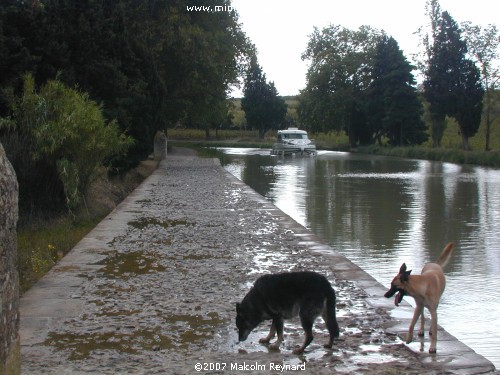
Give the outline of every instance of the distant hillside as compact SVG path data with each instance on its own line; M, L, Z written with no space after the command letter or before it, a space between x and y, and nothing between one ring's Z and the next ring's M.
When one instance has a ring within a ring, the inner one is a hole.
M284 127L293 126L298 126L298 115L297 108L298 110L299 101L298 96L283 96L282 98L284 99L287 105L287 113ZM231 107L230 112L233 117L232 122L233 126L242 129L246 129L246 123L245 114L241 107L241 98L230 98L229 100Z

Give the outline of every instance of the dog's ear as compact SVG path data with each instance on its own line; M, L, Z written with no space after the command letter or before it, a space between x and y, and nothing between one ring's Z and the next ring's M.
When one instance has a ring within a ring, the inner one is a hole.
M400 278L402 282L407 282L409 279L410 273L411 275L412 270L408 270L410 271L405 271L402 273Z
M400 274L404 274L406 271L407 267L405 263L404 262L400 268L399 272Z
M410 275L412 271L412 270L407 271L407 267L405 263L403 263L399 271L400 279L403 282L407 282Z

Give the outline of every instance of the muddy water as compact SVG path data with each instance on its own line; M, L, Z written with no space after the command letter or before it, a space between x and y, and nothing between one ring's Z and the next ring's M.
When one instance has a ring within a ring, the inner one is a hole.
M424 263L435 260L446 243L450 241L455 243L454 256L446 269L447 285L439 310L439 323L449 332L500 367L500 320L497 315L500 310L500 183L500 170L454 164L332 152L320 152L316 158L286 158L270 156L268 150L244 149L224 149L223 163L226 169L271 201L283 211L327 241L334 248L352 260L387 287L403 261L418 274Z

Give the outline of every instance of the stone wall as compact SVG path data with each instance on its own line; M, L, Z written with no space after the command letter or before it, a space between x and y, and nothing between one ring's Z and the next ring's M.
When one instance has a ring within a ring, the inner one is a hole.
M17 268L17 241L16 228L18 217L18 185L15 173L5 154L3 147L0 142L0 374L14 374L19 373L19 284Z

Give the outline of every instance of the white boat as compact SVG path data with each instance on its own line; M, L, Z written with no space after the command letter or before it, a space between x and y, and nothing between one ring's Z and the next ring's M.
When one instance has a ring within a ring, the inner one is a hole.
M286 130L278 130L277 138L277 142L273 144L271 154L276 155L297 154L301 154L316 155L316 146L313 140L310 140L306 131L295 128L289 128Z

